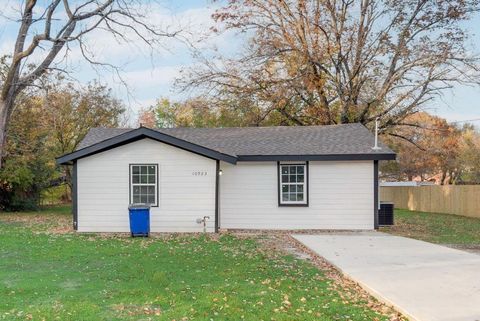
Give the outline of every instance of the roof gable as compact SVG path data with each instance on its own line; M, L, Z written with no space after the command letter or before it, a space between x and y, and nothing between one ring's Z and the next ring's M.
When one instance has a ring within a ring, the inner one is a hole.
M62 156L56 159L58 164L67 164L74 160L85 157L136 141L144 138L148 138L180 148L209 158L221 160L230 163L235 164L237 159L234 155L228 155L175 137L144 127L140 127L140 128L127 131L123 133L106 139L97 143L85 147L68 154Z

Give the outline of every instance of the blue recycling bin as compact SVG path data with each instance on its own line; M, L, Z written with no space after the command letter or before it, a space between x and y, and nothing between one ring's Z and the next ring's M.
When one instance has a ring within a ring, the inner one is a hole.
M136 204L129 206L129 216L131 236L133 237L137 236L141 236L148 237L150 232L150 205L140 205Z

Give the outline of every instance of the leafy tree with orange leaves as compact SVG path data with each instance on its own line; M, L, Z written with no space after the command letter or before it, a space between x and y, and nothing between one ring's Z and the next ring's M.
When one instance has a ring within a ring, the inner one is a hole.
M395 136L388 137L386 141L398 154L396 162L385 163L382 167L383 178L398 180L411 180L416 179L424 181L434 181L440 184L454 184L466 182L480 184L480 134L471 126L458 127L448 123L445 119L425 113L418 113L410 116L406 120L411 124L396 130ZM411 137L410 141L403 140L402 137Z
M201 90L214 104L232 100L245 103L259 111L260 115L252 125L258 125L271 116L279 123L289 125L311 125L359 122L368 125L380 116L380 131L388 135L395 132L390 128L405 125L405 118L417 112L446 89L460 83L478 84L480 65L477 56L466 49L465 45L468 34L461 26L478 8L479 0L363 0L359 1L311 0L230 0L213 15L218 24L218 32L230 31L246 37L245 48L233 57L216 54L205 54L203 48L195 54L201 60L178 81L179 88Z

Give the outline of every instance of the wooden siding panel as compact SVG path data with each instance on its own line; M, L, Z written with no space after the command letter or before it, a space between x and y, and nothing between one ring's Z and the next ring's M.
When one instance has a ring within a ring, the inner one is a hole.
M373 229L373 161L310 161L309 166L309 207L278 207L277 162L238 162L236 166L222 162L221 167L223 174L220 179L220 228L276 229Z
M180 232L199 232L203 230L203 225L196 223L196 219L205 216L210 216L210 220L207 225L210 232L214 231L215 206L215 160L214 160L149 139L145 139L113 149L78 160L78 208L79 232L129 232L128 212L129 198L129 164L136 163L148 164L153 163L158 164L159 174L159 207L151 207L151 232L175 231ZM195 176L191 173L195 171L207 171L207 176Z

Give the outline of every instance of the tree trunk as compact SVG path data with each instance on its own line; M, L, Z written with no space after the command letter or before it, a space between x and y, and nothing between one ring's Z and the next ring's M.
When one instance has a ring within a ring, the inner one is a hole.
M440 185L445 185L445 181L447 174L447 170L442 170L441 181L440 180Z
M6 137L8 121L10 113L10 111L9 111L11 107L5 100L0 100L0 169L2 168L3 162L3 158L6 145Z
M71 201L72 197L71 198L72 192L72 170L71 166L64 166L65 170L66 184L67 188L66 193L66 199L69 201Z

